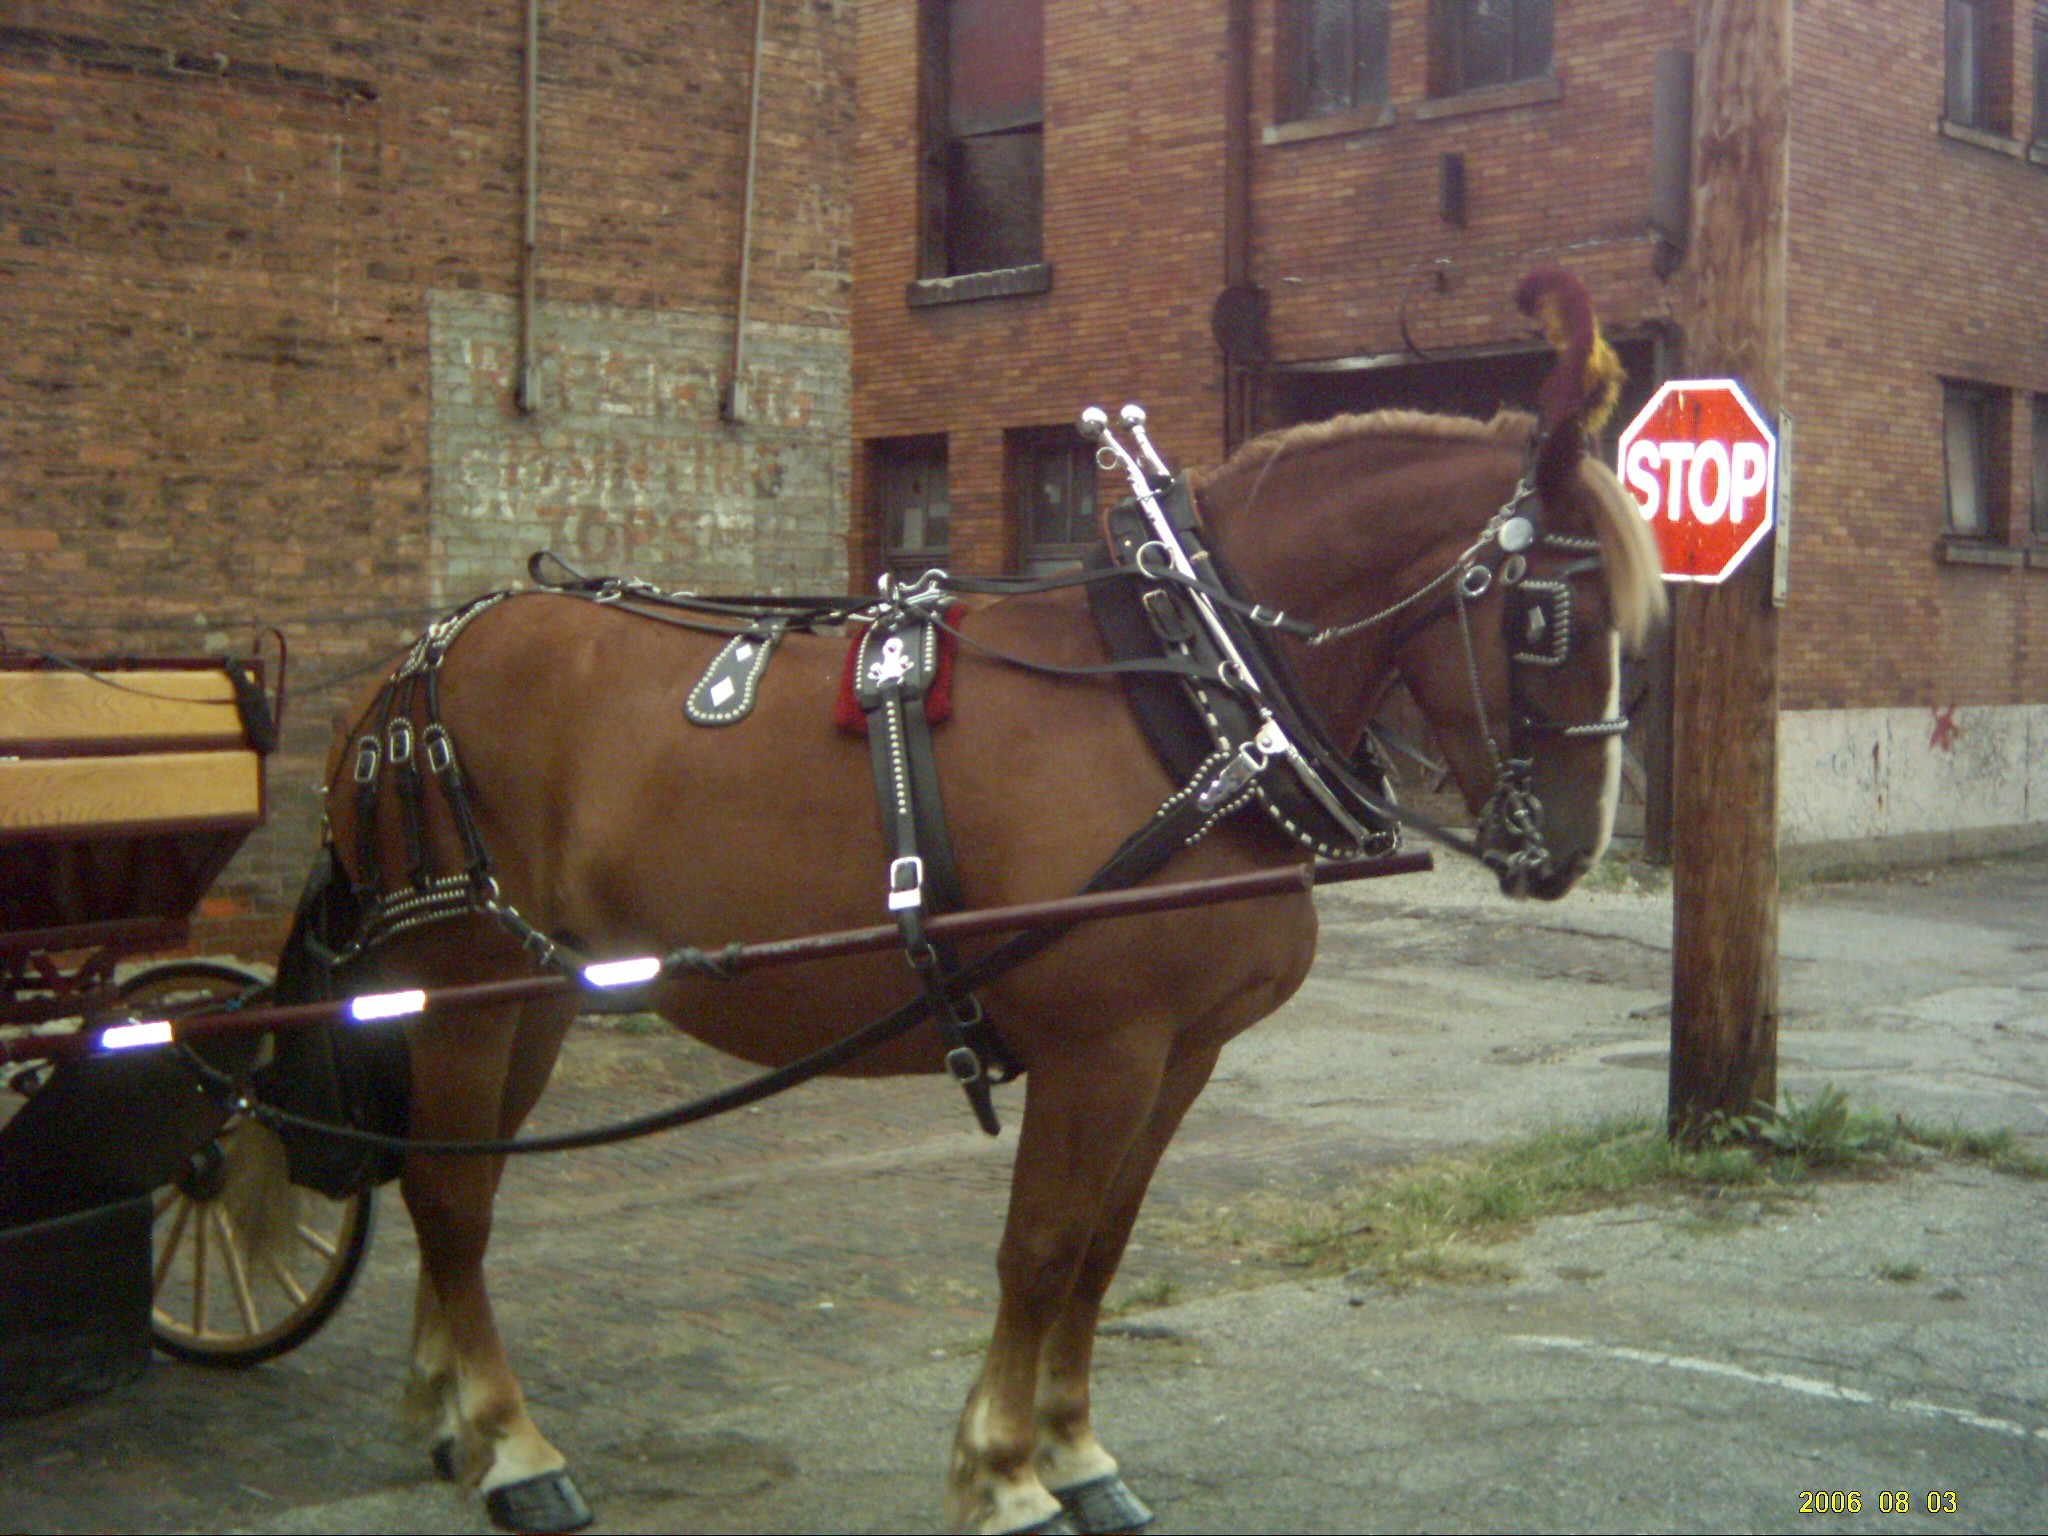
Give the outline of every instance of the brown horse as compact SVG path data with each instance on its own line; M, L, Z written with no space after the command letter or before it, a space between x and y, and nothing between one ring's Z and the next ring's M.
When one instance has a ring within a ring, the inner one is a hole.
M1586 411L1601 381L1589 310L1570 321L1564 357L1544 396L1545 420L1507 412L1489 422L1398 413L1340 419L1265 436L1190 483L1208 537L1258 600L1332 630L1401 610L1315 646L1281 643L1302 695L1338 747L1357 744L1383 680L1398 672L1429 719L1473 810L1489 797L1510 739L1529 757L1548 864L1504 871L1504 887L1556 898L1599 856L1610 830L1617 777L1617 642L1638 642L1663 609L1655 553L1633 501L1582 448ZM845 642L793 633L765 672L750 716L718 730L685 723L682 699L717 647L715 638L567 596L532 594L497 603L464 628L440 671L440 703L504 897L545 933L572 933L597 957L655 954L684 943L763 940L876 922L887 863L864 744L831 725ZM1080 927L982 992L1008 1052L1028 1070L989 1350L960 1419L948 1483L954 1519L982 1530L1064 1529L1061 1493L1084 1530L1143 1520L1091 1426L1088 1377L1098 1314L1158 1160L1230 1039L1287 1001L1310 969L1318 927L1312 900L1293 895ZM1072 667L1107 659L1081 594L1067 590L971 604L953 675L953 718L934 730L939 779L969 908L1071 894L1174 790L1111 677L1056 677L1003 664L991 651ZM421 1249L410 1397L436 1439L437 1461L496 1491L569 1497L564 1459L529 1418L485 1296L484 1259L502 1158L411 1156L401 1178ZM914 995L903 961L886 955L659 985L658 1011L697 1038L754 1063L783 1064ZM410 1027L414 1137L484 1139L511 1135L542 1093L573 1008L553 1003L429 1014ZM1568 650L1546 666L1511 663L1502 580L1458 603L1447 598L1528 470L1535 493L1522 506L1547 538L1526 551L1527 579L1569 590ZM431 988L530 970L518 946L485 916L467 916L403 935L374 952L366 980ZM1263 816L1238 814L1169 863L1165 880L1229 874L1304 858ZM940 1071L937 1034L920 1027L846 1068L861 1075ZM344 752L337 753L328 813L345 863L358 843ZM572 1523L576 1506L494 1499L493 1514L529 1529ZM427 840L459 865L450 818L429 802ZM379 818L387 869L403 867L389 803ZM1566 300L1584 293L1560 273L1544 280ZM1092 1485L1109 1504L1077 1502L1072 1491Z

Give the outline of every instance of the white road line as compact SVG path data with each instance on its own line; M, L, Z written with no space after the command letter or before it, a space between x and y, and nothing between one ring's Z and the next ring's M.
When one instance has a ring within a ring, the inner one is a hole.
M1510 1341L1536 1348L1598 1355L1639 1364L1663 1367L1772 1387L1806 1396L1947 1421L2016 1438L2048 1441L2048 1427L2030 1427L2014 1421L1983 1415L1969 1410L1913 1399L1881 1397L1868 1391L1781 1372L1755 1371L1722 1362L1634 1348L1604 1345L1570 1337L1513 1335Z

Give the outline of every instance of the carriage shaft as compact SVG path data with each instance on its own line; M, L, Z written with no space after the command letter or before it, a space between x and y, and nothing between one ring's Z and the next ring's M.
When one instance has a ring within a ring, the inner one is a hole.
M934 938L960 939L1302 892L1315 886L1429 870L1433 861L1427 850L1379 857L1305 863L1245 874L1096 893L943 915L929 920L926 931ZM722 967L734 972L897 949L902 942L898 928L891 924L743 945L717 952ZM179 1037L301 1027L348 1020L352 999L339 998L317 1002L194 1015L176 1021ZM549 974L445 988L426 994L423 1010L532 1001L590 990L577 975ZM33 1036L0 1041L0 1061L65 1059L95 1052L100 1029L123 1020L118 1016L96 1019L78 1034Z

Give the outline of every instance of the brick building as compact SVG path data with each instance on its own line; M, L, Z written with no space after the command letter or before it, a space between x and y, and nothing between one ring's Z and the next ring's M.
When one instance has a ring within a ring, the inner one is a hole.
M760 6L760 91L741 399L722 411L733 368L757 7L742 0L382 3L17 0L0 17L0 298L8 331L0 382L0 625L8 641L76 654L243 651L260 624L285 631L299 692L271 775L271 823L210 897L202 942L262 955L310 859L329 718L356 685L309 687L386 655L428 610L518 578L532 548L677 586L836 591L844 588L853 29L851 0L768 0ZM532 258L522 263L530 183Z
M1107 493L1066 429L1081 404L1143 400L1171 456L1208 463L1251 429L1394 403L1485 414L1502 402L1527 404L1548 358L1510 303L1516 280L1538 261L1563 261L1583 275L1633 377L1621 420L1663 379L1685 373L1689 4L1612 0L872 0L860 8L854 307L854 571L946 559L967 570L1029 569L1058 562ZM2039 0L1795 0L1786 408L1797 429L1788 604L1782 631L1782 835L1814 860L1847 843L1928 853L2048 838L2048 262L2048 5ZM1660 752L1653 730L1643 742L1653 809Z

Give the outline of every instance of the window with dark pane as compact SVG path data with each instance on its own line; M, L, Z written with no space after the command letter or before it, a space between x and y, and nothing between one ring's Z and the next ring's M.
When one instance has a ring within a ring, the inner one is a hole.
M2000 134L2011 132L2013 117L2011 97L2012 0L1944 0L1945 66L1944 118L1954 125ZM2042 13L2037 6L2035 31L2039 32Z
M1946 533L1963 538L1985 538L1990 531L1991 475L1991 392L1979 386L1948 382L1944 386L1944 467L1946 487Z
M2037 541L2048 541L2048 394L2036 394L2032 399L2031 444L2032 456L2030 525L2033 536Z
M1043 0L925 0L925 226L921 270L926 277L953 276L1030 265L1041 260L1043 183Z
M2032 27L2033 51L2033 137L2036 143L2048 145L2048 0L2037 0Z
M1553 0L1431 0L1430 94L1447 96L1549 75L1552 67Z
M1282 119L1299 120L1347 113L1384 104L1388 94L1389 0L1291 0L1284 17Z
M902 574L916 575L931 567L945 565L948 553L949 519L946 440L942 435L879 441L870 447L871 482L882 529L882 558L885 566Z
M1092 449L1071 427L1020 430L1009 434L1009 464L1016 520L1019 567L1028 574L1043 574L1080 563L1100 540L1096 495L1097 472Z

